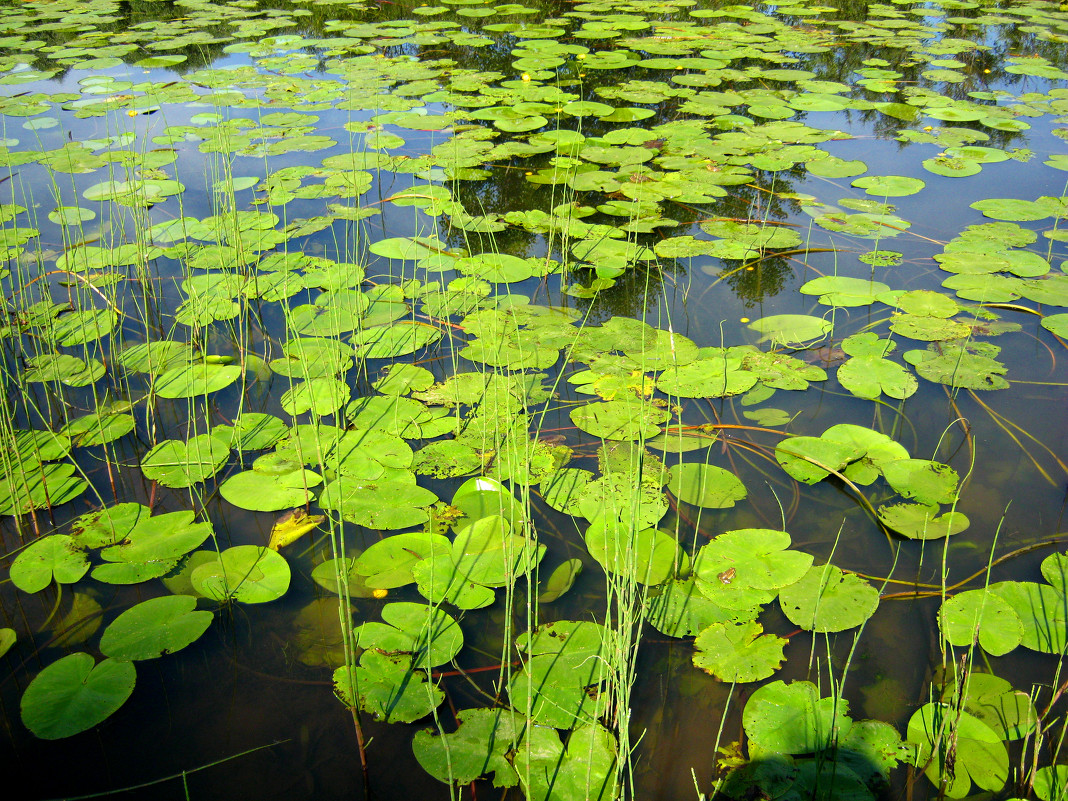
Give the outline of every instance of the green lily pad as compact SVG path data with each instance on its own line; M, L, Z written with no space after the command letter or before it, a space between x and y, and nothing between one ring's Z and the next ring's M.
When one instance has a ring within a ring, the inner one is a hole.
M209 434L194 437L186 442L167 440L160 443L148 452L142 460L141 467L146 477L165 486L178 488L191 486L211 478L228 460L230 451L228 443Z
M824 338L830 333L833 327L831 322L822 318L807 315L784 314L764 317L749 324L749 328L761 334L760 342L768 341L788 347L799 347Z
M275 551L255 545L242 545L229 548L222 552L215 561L205 563L194 570L191 576L192 585L199 594L216 601L223 602L234 600L246 603L263 603L275 600L283 596L289 588L291 572L285 558Z
M583 567L581 559L574 558L566 561L556 567L544 583L538 598L539 604L547 604L555 601L571 589L576 578L581 574Z
M925 182L916 178L894 175L885 176L867 176L856 179L852 182L853 186L865 189L866 194L884 197L900 197L915 194L925 187Z
M881 466L882 473L893 489L904 497L922 504L951 504L957 499L958 475L950 466L929 460L915 459L902 459L884 462Z
M125 413L99 411L71 420L60 432L70 438L73 445L80 447L89 447L106 444L119 439L134 430L136 424L133 416Z
M728 470L712 465L694 462L682 462L669 469L668 489L683 502L707 508L729 508L747 496L747 491L740 479Z
M1065 789L1068 785L1068 765L1057 764L1039 768L1036 772L1033 786L1035 794L1043 801L1065 801Z
M235 474L220 485L219 492L228 501L238 507L252 511L275 511L307 505L314 496L313 488L322 483L322 476L301 467L292 471L278 475L269 475L254 469Z
M467 709L455 715L458 727L454 733L440 733L431 729L421 730L415 734L412 747L418 762L429 774L440 781L451 784L466 785L492 772L494 787L515 787L519 782L519 776L507 758L525 732L525 720L513 710L495 709Z
M939 624L944 638L952 645L967 647L977 640L984 650L995 656L1001 656L1015 649L1023 640L1023 625L1019 616L1009 604L998 595L986 589L962 592L946 600L939 611Z
M646 618L651 625L666 636L677 637L693 636L714 623L738 622L755 618L759 607L742 610L724 607L708 599L697 587L693 576L687 579L675 579L661 585L659 594L650 596L646 605Z
M721 534L702 547L694 558L693 572L697 579L698 589L708 598L721 606L733 609L745 609L771 601L778 590L796 582L807 572L812 563L812 555L788 549L792 539L787 532L767 529L741 529Z
M845 276L821 276L805 283L800 289L801 294L818 296L820 304L838 307L861 307L873 304L879 294L889 291L889 286L880 282L867 279L853 278Z
M371 621L356 627L352 633L359 648L375 650L392 655L408 654L412 660L412 669L427 668L450 662L463 647L463 635L456 621L445 612L423 604L402 602L387 604L382 609L382 623Z
M846 574L834 565L828 564L812 568L797 582L780 590L779 598L784 614L794 623L803 629L823 633L844 631L862 624L874 614L879 604L879 592L867 582L852 574Z
M939 506L933 505L902 503L881 505L877 511L879 520L890 529L910 539L925 540L933 540L951 536L967 529L971 522L962 512L948 512L939 516Z
M779 680L758 688L745 704L742 720L744 729L751 742L766 752L785 754L809 754L821 752L838 739L847 736L852 723L847 715L848 705L840 698L830 697L820 698L819 690L812 683L796 681L788 685Z
M242 375L242 368L238 365L229 365L205 363L178 366L168 369L158 375L153 385L154 392L161 397L170 399L189 398L204 395L224 389L236 381Z
M590 554L608 573L627 577L638 583L651 586L662 583L678 569L685 569L687 562L675 539L654 528L646 528L633 531L629 522L620 521L609 515L596 517L585 533L586 546Z
M1003 198L999 199L991 198L972 202L971 207L981 212L985 216L996 220L1019 221L1036 221L1051 216L1052 212L1048 206L1036 201L1032 201Z
M336 595L349 598L369 598L374 596L374 590L367 586L365 578L356 572L356 558L340 557L317 564L311 573L312 580L319 586Z
M1068 589L1068 553L1063 554L1052 554L1043 560L1040 567L1043 577L1054 587L1064 594Z
M196 598L189 595L170 595L144 601L125 611L108 626L101 638L100 649L103 654L109 657L126 661L134 661L158 658L166 653L174 653L199 639L211 624L214 615L207 611L195 611Z
M508 687L509 697L517 710L548 726L565 729L579 724L596 722L604 702L593 696L586 689L598 685L608 677L604 665L600 663L605 648L609 647L611 634L597 624L586 622L558 621L541 627L519 638L519 645L529 656L522 671L514 675Z
M694 398L725 397L744 393L751 389L759 379L757 374L743 367L744 353L736 349L731 349L685 364L669 367L657 378L657 388L666 394L678 397Z
M410 723L431 713L444 699L444 693L435 685L428 682L426 671L412 669L411 658L408 654L391 655L368 649L361 655L359 665L352 671L349 666L341 666L334 671L335 693L347 707L358 707L371 714L375 719L393 723Z
M344 520L373 529L400 529L425 522L429 516L425 509L438 500L437 496L430 490L420 487L415 483L414 474L407 474L410 479L402 473L397 476L378 481L341 477L327 483L318 501L323 508L337 512Z
M359 575L366 577L367 586L377 589L390 589L403 586L416 581L412 570L421 561L440 554L446 555L451 553L452 543L441 535L421 532L392 535L372 544L357 559L354 568Z
M1023 635L1021 643L1026 648L1044 653L1061 654L1068 643L1068 598L1049 585L1030 582L1005 581L990 585L989 590L1006 602L1018 615L1023 625Z
M863 456L864 450L858 446L849 442L842 442L820 437L790 437L781 441L776 447L775 452L776 460L791 477L806 484L814 484L824 479L833 472L840 472L851 462L855 461Z
M62 739L92 728L106 719L121 707L133 691L137 672L132 663L108 658L96 664L88 653L72 653L49 665L32 680L23 695L20 703L21 717L26 727L38 737L49 740Z
M909 721L907 739L917 747L915 762L917 766L928 766L925 772L929 779L950 798L964 798L969 792L973 781L982 789L998 792L1004 787L1009 775L1008 753L1000 736L984 723L971 715L944 703L928 703L915 713ZM948 750L953 742L953 754Z
M18 554L11 566L10 577L13 584L24 592L33 593L45 589L54 581L59 584L72 584L80 580L89 569L87 554L72 537L65 535L49 535L36 540Z
M699 633L694 643L697 650L693 657L694 665L722 681L729 682L750 682L759 681L772 675L784 662L783 649L787 643L785 639L769 634L763 634L763 627L755 621L713 623Z
M577 427L595 437L611 440L634 440L654 436L660 432L660 426L670 418L671 412L636 399L587 404L571 411L570 418Z
M939 352L932 350L917 350L907 351L904 355L905 360L914 366L919 375L931 381L961 388L979 390L991 390L1008 388L1009 384L1002 376L1007 372L1007 367L984 353L976 353L963 346L943 344Z

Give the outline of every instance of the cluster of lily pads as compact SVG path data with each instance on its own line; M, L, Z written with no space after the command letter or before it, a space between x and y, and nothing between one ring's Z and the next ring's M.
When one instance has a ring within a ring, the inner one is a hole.
M540 615L501 648L519 669L502 669L496 702L414 735L414 757L436 780L461 786L487 776L534 799L614 798L625 791L629 759L618 707L643 619L667 638L693 640L692 664L724 683L766 682L783 664L787 640L757 622L779 612L802 632L856 636L880 606L880 587L797 548L786 528L724 527L703 543L685 534L692 519L750 498L741 475L714 462L720 412L737 397L749 422L782 434L772 445L749 443L785 483L845 486L875 530L902 548L968 531L958 472L871 428L841 422L815 436L769 400L816 385L845 389L850 401L905 402L927 382L956 393L1010 388L994 338L1023 330L1015 317L1039 316L1047 337L1068 337L1065 261L1067 198L1033 192L970 204L985 219L921 252L896 204L961 191L971 177L1043 160L1046 177L1068 170L1054 138L1066 139L1068 14L1051 3L897 2L850 8L728 5L694 0L607 0L551 9L455 0L433 6L179 2L173 20L122 26L117 2L26 2L5 16L0 44L0 162L14 191L0 211L7 316L0 327L6 400L0 452L0 511L26 541L10 547L10 583L22 594L76 586L52 642L76 650L45 665L19 700L24 726L41 739L69 738L109 719L134 691L137 664L193 645L225 604L276 602L303 571L340 606L341 644L300 658L331 667L340 702L386 723L415 723L443 705L441 666L463 662L467 616L524 597ZM988 672L945 675L901 735L887 722L850 719L846 699L803 681L762 683L741 713L747 745L726 748L724 793L731 796L876 798L900 762L922 770L947 797L1004 789L1011 777L1007 744L1047 730L1030 697ZM946 596L936 616L946 645L1002 657L1018 647L1062 657L1068 645L1067 556L1054 553L1040 565L1046 583L999 581ZM814 271L796 283L805 307L769 307L725 336L644 321L664 282L707 273L711 292L736 291L748 310L787 285L791 263ZM550 610L591 565L635 590L637 626L610 605L602 623ZM897 139L925 178L870 170L857 143L868 132ZM283 512L268 543L223 540L211 518ZM87 582L163 588L109 620ZM114 472L171 490L163 504L108 499ZM313 564L284 548L328 521L335 553ZM1064 799L1064 765L1043 765L1031 778L1040 800ZM835 372L800 358L831 338L842 352ZM602 311L628 291L641 296L632 315ZM339 532L359 532L367 547L338 549ZM13 628L1 628L0 657L19 643ZM922 282L909 270L931 258ZM562 519L577 535L556 536Z

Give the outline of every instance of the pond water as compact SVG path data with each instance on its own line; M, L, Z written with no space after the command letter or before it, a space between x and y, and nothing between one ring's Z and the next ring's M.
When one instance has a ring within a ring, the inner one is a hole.
M738 5L698 0L554 3L116 2L5 2L0 43L0 241L3 251L0 669L5 773L24 777L25 798L779 798L1068 798L1063 658L1068 642L1064 508L1068 471L1068 232L1068 14L1057 3L971 1Z

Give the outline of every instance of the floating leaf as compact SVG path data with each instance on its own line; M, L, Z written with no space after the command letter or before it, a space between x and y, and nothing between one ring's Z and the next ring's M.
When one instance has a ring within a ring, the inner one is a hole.
M885 176L867 176L853 180L852 185L864 189L867 194L884 197L898 197L916 194L925 186L925 182L917 178L893 175Z
M146 477L165 486L178 488L191 486L211 478L225 463L229 457L230 449L227 443L209 434L194 437L188 441L168 440L160 443L148 452L142 460L141 467Z
M346 706L354 707L358 706L376 719L392 723L402 722L409 723L428 715L444 700L444 692L428 682L426 672L413 670L409 655L390 655L370 649L361 655L359 665L353 670L347 665L337 668L334 673L335 692Z
M914 366L921 376L931 381L948 385L957 388L980 390L1008 389L1009 383L1002 377L1007 371L1007 367L984 353L990 352L989 347L982 353L973 352L966 347L946 344L941 346L941 352L930 350L912 350L904 354L905 360ZM992 352L998 352L995 347Z
M781 441L775 448L776 459L786 472L795 479L807 484L815 484L834 472L841 472L847 464L860 458L865 453L861 448L849 442L841 442L821 437L790 437Z
M712 465L694 462L682 462L669 469L668 489L683 502L707 508L729 508L734 506L735 502L744 499L747 495L747 491L740 479L728 470Z
M939 507L935 505L904 503L881 505L877 511L879 520L890 529L910 539L925 540L933 540L951 536L967 529L971 522L962 512L948 512L939 516Z
M468 784L489 773L494 775L493 783L495 787L515 787L519 782L519 777L505 756L513 750L525 730L525 720L512 710L494 709L468 709L456 714L458 728L455 732L447 734L428 729L416 733L412 745L417 761L431 775L440 781L460 785Z
M374 590L367 586L364 577L356 572L356 558L338 557L340 558L328 560L316 566L311 573L312 580L319 586L336 595L351 598L369 598L374 597Z
M80 447L90 447L109 443L119 439L135 429L135 420L131 414L99 411L72 420L59 432L70 438L73 445Z
M595 437L612 440L635 440L656 435L660 432L660 425L669 419L671 412L634 399L609 401L601 403L590 403L573 410L570 414L572 422L579 428Z
M417 485L412 474L401 471L398 476L379 481L359 480L347 477L341 477L327 483L318 501L322 507L337 512L344 520L375 529L398 529L420 524L428 519L426 508L439 499L434 493Z
M49 535L36 540L18 554L11 566L10 577L13 584L24 592L33 593L45 589L54 581L59 584L75 584L90 569L86 553L72 537L65 535Z
M941 463L920 459L903 459L883 462L880 466L882 473L893 489L904 497L922 504L952 504L957 498L958 474L949 466Z
M839 307L861 307L873 304L879 294L889 291L889 286L878 281L842 276L821 276L805 283L800 289L801 294L817 296L821 304Z
M452 544L448 539L440 535L423 532L393 535L374 543L364 551L356 561L354 568L359 575L366 577L367 586L378 589L393 589L415 581L413 569L417 563L438 554L447 555L451 553Z
M582 571L583 567L580 559L570 559L556 567L545 582L538 598L539 604L552 603L572 588L575 580Z
M675 539L656 529L648 528L633 531L629 521L618 520L611 516L598 516L585 533L586 546L590 554L608 573L627 577L641 584L654 585L662 583L678 569L686 567L686 561Z
M463 647L463 635L456 621L447 613L427 605L404 602L387 604L381 609L384 623L372 622L364 623L353 630L354 641L360 648L377 650L391 655L408 654L412 660L413 669L432 667L449 662Z
M755 618L759 607L743 610L724 607L708 599L696 586L693 576L687 579L670 580L661 586L659 594L647 598L646 617L651 625L666 636L677 637L692 636L714 623L738 622Z
M1009 776L1008 754L1002 740L989 726L966 712L943 703L929 703L920 708L909 721L907 739L918 747L914 764L920 767L927 766L925 773L949 798L962 798L969 793L973 780L980 788L996 792L1003 788ZM953 742L953 754L948 750Z
M205 563L194 570L191 576L192 585L199 594L220 602L234 600L246 603L263 603L275 600L283 596L289 588L291 573L289 566L285 559L275 551L255 545L242 545L229 548L222 552L215 561Z
M765 751L783 754L809 754L821 752L839 738L846 736L852 723L847 716L848 707L843 699L832 697L820 698L818 689L812 683L795 681L788 685L779 680L757 689L745 704L742 721L745 732L751 741Z
M1018 615L1023 625L1022 646L1043 653L1061 654L1068 643L1068 597L1046 584L1007 581L990 585L989 590L1006 602Z
M767 529L741 529L721 534L702 547L694 559L693 571L698 580L698 588L709 598L724 607L739 609L770 601L777 590L797 582L808 570L812 562L812 555L788 549L792 539L787 532Z
M762 634L764 628L756 621L713 623L699 633L694 643L697 650L693 657L693 664L720 680L727 682L750 682L759 681L772 675L784 662L783 649L787 643L785 639L769 634Z
M1007 602L993 592L984 589L965 591L947 599L939 610L939 624L944 638L952 645L967 647L977 640L982 648L994 656L1001 656L1013 650L1023 641L1023 625L1019 616Z
M49 665L32 680L23 695L20 703L21 717L26 727L38 737L49 740L62 739L94 727L119 709L133 692L137 672L131 662L106 659L97 664L88 653L72 653Z
M122 613L107 628L101 638L100 649L105 656L126 661L154 659L166 653L173 653L195 642L207 630L213 619L212 613L207 611L195 611L196 598L188 595L170 595L143 601Z
M822 633L843 631L861 625L874 614L879 603L879 592L867 582L852 574L847 574L834 565L828 564L812 568L797 582L780 590L779 598L784 614L796 625L806 630Z
M197 397L221 390L229 386L241 376L242 368L238 365L230 365L207 363L201 363L173 367L159 374L153 385L153 389L160 397L172 399Z
M751 329L761 334L760 342L768 341L788 347L800 347L829 335L833 327L831 322L822 318L805 315L784 314L764 317L749 324Z

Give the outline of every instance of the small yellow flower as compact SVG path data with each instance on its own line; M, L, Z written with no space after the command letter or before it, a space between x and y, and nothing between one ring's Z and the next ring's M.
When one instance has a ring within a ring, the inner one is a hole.
M748 323L750 322L750 318L746 317L741 317L740 320L741 323Z
M521 80L525 82L529 82L531 80L531 76L527 73L523 73L521 76Z
M373 597L377 599L381 599L387 597L388 593L388 589L374 589L372 592Z
M990 74L991 72L991 70L989 69L985 69L983 70L984 74Z
M139 114L136 110L130 109L132 110L128 110L127 115L130 117L135 117Z

